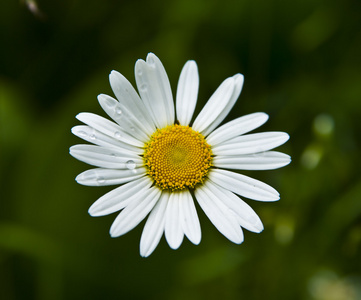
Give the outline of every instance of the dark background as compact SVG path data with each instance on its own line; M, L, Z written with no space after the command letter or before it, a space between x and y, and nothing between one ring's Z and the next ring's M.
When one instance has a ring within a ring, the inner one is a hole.
M353 300L361 299L361 192L360 157L361 130L360 120L361 100L361 2L356 0L264 0L220 1L198 0L154 1L69 0L57 1L5 1L0 4L0 285L1 299L235 299L274 299ZM186 239L178 251L171 250L163 238L153 254L145 259L139 256L139 241L144 222L125 236L113 240L107 233L115 215L92 219L87 213L88 207L111 187L96 188L79 186L74 180L75 176L89 167L68 155L68 147L81 141L70 133L71 126L79 124L74 115L82 111L89 111L104 115L95 98L100 93L112 94L107 75L114 69L118 70L134 84L134 63L139 58L145 59L148 52L154 52L162 61L168 73L174 93L181 68L188 59L197 60L200 76L199 111L213 92L224 79L239 72L245 75L244 90L228 119L262 110L270 115L270 121L259 130L280 130L290 133L291 140L277 150L290 154L293 160L292 164L280 170L245 172L273 186L281 193L281 201L274 203L247 201L262 218L265 229L260 235L245 231L245 242L241 245L233 245L215 229L198 207L202 230L202 243L196 247Z

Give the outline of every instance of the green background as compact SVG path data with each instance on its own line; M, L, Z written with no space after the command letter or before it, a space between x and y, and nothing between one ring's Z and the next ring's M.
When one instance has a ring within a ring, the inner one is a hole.
M321 0L209 1L205 0L143 1L80 0L38 1L36 11L34 2L4 0L0 5L0 188L0 299L9 299L288 299L341 300L361 299L361 177L360 173L361 111L361 2L357 0ZM197 60L200 76L200 86L198 112L213 92L224 79L239 72L245 75L244 89L228 119L262 110L270 115L270 120L257 131L277 130L289 132L291 140L276 150L292 155L293 162L280 170L244 172L273 186L281 193L281 200L272 204L247 200L263 220L265 230L260 234L245 232L245 242L240 245L232 244L215 229L198 207L202 230L202 242L196 247L186 239L178 251L171 250L163 238L153 254L145 259L139 256L139 241L144 223L126 235L115 239L110 238L108 231L115 215L92 219L87 213L88 207L112 187L84 187L75 182L76 175L90 167L67 154L69 146L83 142L71 134L70 128L81 123L74 118L77 113L87 111L105 115L95 97L101 93L113 95L107 77L112 69L118 70L134 84L134 63L139 58L145 59L148 52L154 52L162 61L168 73L174 93L181 67L189 59Z

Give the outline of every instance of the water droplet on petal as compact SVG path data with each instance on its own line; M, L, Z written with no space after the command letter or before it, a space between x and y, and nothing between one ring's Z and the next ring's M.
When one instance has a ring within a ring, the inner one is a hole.
M117 130L114 134L114 137L118 139L122 138L121 137L121 133L118 131Z
M118 106L116 106L114 110L117 115L120 116L122 113L122 111L120 107Z
M95 134L91 134L90 137L90 139L95 140L96 139L96 135Z
M139 91L146 92L148 87L147 88L147 84L142 84L139 89L141 90Z
M105 178L100 176L98 177L97 177L96 181L100 184L106 183L105 182Z
M135 169L136 165L136 163L132 160L128 160L126 163L126 167L131 170Z

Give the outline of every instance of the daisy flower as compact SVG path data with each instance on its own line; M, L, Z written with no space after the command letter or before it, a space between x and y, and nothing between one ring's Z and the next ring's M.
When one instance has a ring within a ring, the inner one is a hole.
M69 153L77 159L96 167L79 174L75 179L80 185L95 186L120 185L98 199L89 209L90 216L102 216L120 211L110 229L110 236L118 237L133 229L148 215L140 240L140 254L145 257L150 255L157 246L163 234L172 249L178 249L185 235L193 244L199 244L201 239L201 229L195 205L195 200L213 224L226 238L239 245L244 239L242 228L258 233L263 230L262 222L254 210L239 196L260 201L275 201L279 199L279 193L269 185L231 170L266 170L280 168L290 163L290 156L270 150L285 143L290 137L285 132L268 132L245 134L264 124L268 118L267 114L259 112L240 117L218 127L233 107L242 90L244 78L240 73L223 81L194 120L192 119L197 100L199 81L198 70L195 61L188 61L181 71L174 105L170 83L165 70L158 57L151 52L145 60L138 60L135 65L135 77L139 95L125 77L113 70L110 75L110 84L117 99L104 94L98 96L100 105L112 121L92 113L79 113L76 118L85 124L73 127L71 133L95 145L84 144L72 146Z

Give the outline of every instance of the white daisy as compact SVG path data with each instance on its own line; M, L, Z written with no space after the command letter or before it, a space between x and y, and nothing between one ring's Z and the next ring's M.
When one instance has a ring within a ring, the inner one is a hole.
M243 75L237 74L225 80L214 93L190 126L197 100L199 81L197 65L194 61L188 61L183 68L178 83L175 107L168 77L162 63L154 54L149 53L146 61L138 60L135 66L135 76L139 95L126 78L116 71L110 73L110 83L117 100L107 95L102 94L98 96L100 105L113 121L91 113L79 113L76 118L87 125L74 126L71 131L79 137L96 145L76 145L70 148L70 154L80 160L97 167L83 172L76 177L76 181L81 184L91 186L121 185L97 200L89 209L89 214L93 216L104 216L121 210L110 228L110 235L116 238L135 228L149 213L140 241L140 255L147 257L154 251L164 233L170 247L176 249L181 245L184 235L194 244L199 244L201 237L201 229L194 201L195 199L216 228L231 241L238 244L244 242L242 227L253 232L260 232L264 229L260 218L239 196L261 201L275 201L279 199L279 193L267 184L230 170L267 170L282 167L290 163L290 159L288 155L270 150L285 143L289 138L288 133L278 132L268 132L245 134L257 128L266 122L269 117L264 113L254 113L236 119L217 128L233 107L242 89L243 83Z

